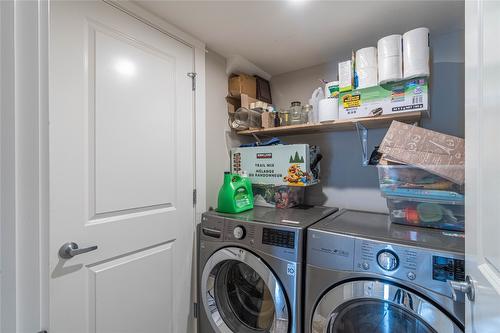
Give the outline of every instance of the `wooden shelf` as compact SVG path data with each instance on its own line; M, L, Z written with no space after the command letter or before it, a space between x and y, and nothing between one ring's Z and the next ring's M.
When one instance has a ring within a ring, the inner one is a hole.
M361 118L335 121L317 124L306 124L260 129L238 131L238 135L281 136L307 134L341 131L356 130L356 123L358 123L369 129L372 128L380 128L389 127L392 121L394 120L406 123L413 123L417 122L421 119L422 113L421 111L415 111L413 112L408 112L391 115L385 115L374 117Z

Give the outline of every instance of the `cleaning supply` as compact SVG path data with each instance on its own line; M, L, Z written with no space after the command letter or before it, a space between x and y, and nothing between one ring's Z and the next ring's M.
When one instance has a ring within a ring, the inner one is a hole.
M253 195L251 183L248 177L242 176L238 174L232 174L229 172L224 172L224 182L219 192L218 199L218 206L217 211L224 213L239 213L248 210L253 209Z
M318 123L319 121L319 101L325 98L324 91L323 87L319 87L314 90L310 99L309 100L309 104L313 106L312 113L309 119L310 122L314 123Z

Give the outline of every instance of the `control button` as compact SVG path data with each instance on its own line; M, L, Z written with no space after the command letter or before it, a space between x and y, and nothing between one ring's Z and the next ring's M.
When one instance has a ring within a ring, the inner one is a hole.
M369 263L365 261L365 262L362 263L362 267L364 270L368 270L370 267Z
M410 271L410 272L407 273L407 275L408 279L413 280L415 280L416 276L416 275L415 273Z
M399 262L397 255L393 252L389 250L382 250L378 253L377 258L377 262L381 268L387 271L393 271L398 268Z
M233 234L236 239L243 239L245 236L245 231L244 227L240 226L238 226L233 229Z

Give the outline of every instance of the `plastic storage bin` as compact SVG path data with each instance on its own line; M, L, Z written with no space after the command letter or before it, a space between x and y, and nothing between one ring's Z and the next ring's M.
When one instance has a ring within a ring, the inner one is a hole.
M305 189L304 187L286 186L264 185L256 184L252 184L252 188L254 196L254 205L258 206L282 208L291 208L303 204Z
M463 195L461 199L457 196L455 201L450 201L426 199L421 199L409 196L408 197L400 196L398 197L387 197L387 202L389 210L391 223L394 223L415 226L426 227L456 231L464 231L464 222L465 220Z
M441 177L418 168L405 165L378 165L379 182L381 191L384 196L393 195L395 191L413 189L437 191L454 192L460 194L464 192L464 187ZM450 167L448 168L463 168L463 166Z

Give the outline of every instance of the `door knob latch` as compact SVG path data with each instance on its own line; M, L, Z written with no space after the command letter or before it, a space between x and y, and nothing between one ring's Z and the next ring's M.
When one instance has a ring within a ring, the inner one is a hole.
M93 251L99 248L97 247L99 246L91 246L86 248L82 248L80 249L76 243L72 242L68 242L64 244L63 244L59 250L59 256L64 259L69 259L77 255Z

